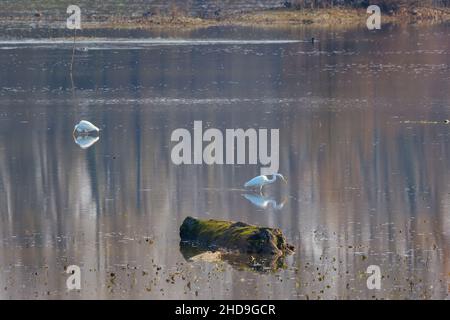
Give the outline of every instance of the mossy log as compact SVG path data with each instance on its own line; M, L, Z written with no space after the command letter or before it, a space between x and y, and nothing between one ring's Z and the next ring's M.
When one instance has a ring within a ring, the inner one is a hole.
M254 226L242 222L238 222L214 220L203 220L190 217L186 217L180 228L180 233L181 241L195 242L199 246L205 248L214 250L237 251L248 254L258 254L283 255L293 253L294 247L288 244L280 229Z

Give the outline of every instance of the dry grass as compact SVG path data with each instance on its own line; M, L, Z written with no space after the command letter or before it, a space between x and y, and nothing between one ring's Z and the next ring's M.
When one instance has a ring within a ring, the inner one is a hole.
M260 11L229 16L218 19L204 19L187 16L184 11L174 8L165 14L154 14L148 17L106 16L91 17L83 20L83 28L140 29L166 29L177 30L195 29L216 26L248 26L260 28L273 28L302 26L309 25L315 27L340 28L365 24L368 15L364 9L358 9L335 7L331 8L295 10L289 9ZM450 22L450 10L446 9L424 8L415 8L407 7L397 10L390 15L383 14L382 19L383 23L389 22L396 23L427 23ZM4 19L1 24L15 23L44 22L46 17L32 17L32 21L21 18Z
M236 19L236 23L240 25L282 25L313 25L318 26L343 25L365 23L367 16L364 10L349 9L341 8L333 8L335 9L305 10L281 10L257 12L243 15Z
M201 28L213 26L246 26L270 28L273 27L296 26L310 25L316 27L338 27L365 24L368 16L365 10L361 9L341 8L325 8L327 9L289 10L271 10L239 14L219 19L204 19L185 16L181 14L172 14L168 16L160 16L158 15L147 18L113 18L101 23L102 27L119 28L143 28L147 29L158 28L169 28L178 29ZM383 22L404 23L418 23L443 22L450 21L450 11L446 10L429 8L418 8L414 9L405 9L397 11L391 15L384 14L382 17ZM95 22L90 27L96 27Z

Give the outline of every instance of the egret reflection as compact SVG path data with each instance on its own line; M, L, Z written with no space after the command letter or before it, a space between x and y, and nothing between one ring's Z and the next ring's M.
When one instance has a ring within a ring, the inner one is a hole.
M96 143L99 139L99 136L83 135L79 135L81 136L74 136L74 140L76 144L80 146L80 148L85 149L89 148L90 147Z
M284 206L287 201L287 198L283 198L283 200L279 203L274 199L273 198L262 196L264 195L253 194L247 193L249 194L243 194L242 196L249 201L254 205L260 208L265 209L269 207L271 207L276 210L281 210Z

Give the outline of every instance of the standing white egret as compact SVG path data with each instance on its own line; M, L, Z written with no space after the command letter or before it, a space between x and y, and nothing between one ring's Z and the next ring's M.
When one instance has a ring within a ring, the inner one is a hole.
M244 186L246 188L260 188L260 194L262 191L263 186L273 183L277 180L278 176L280 178L287 184L287 182L285 178L281 174L277 173L278 174L272 174L272 178L270 179L269 180L268 175L261 175L254 178L245 183Z
M85 120L81 120L77 125L75 125L73 133L86 134L97 132L101 131L100 130L99 128L94 125L90 122Z

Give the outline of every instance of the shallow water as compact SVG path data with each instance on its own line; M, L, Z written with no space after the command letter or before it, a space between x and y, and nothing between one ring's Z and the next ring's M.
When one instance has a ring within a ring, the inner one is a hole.
M243 298L280 299L400 299L447 298L450 272L450 182L450 126L442 122L450 117L450 26L386 28L375 35L363 29L345 31L221 29L194 32L149 40L143 31L124 44L124 35L90 31L94 36L107 40L79 42L72 80L68 72L72 50L70 38L59 43L44 34L25 42L29 37L6 30L0 44L0 250L0 298L34 298L239 299ZM171 132L179 127L192 131L194 119L216 129L253 128L280 129L280 172L288 178L288 185L267 188L268 202L246 195L242 184L259 173L259 165L174 165L171 160ZM203 218L227 219L280 228L297 251L286 259L284 268L264 271L231 262L188 261L180 248L179 227L188 214ZM81 149L72 138L73 126L83 118L101 127L100 139L88 149ZM82 267L82 290L67 291L65 267L74 264ZM366 285L368 265L379 265L383 276L381 290L369 290ZM313 45L306 40L313 35L320 40Z

